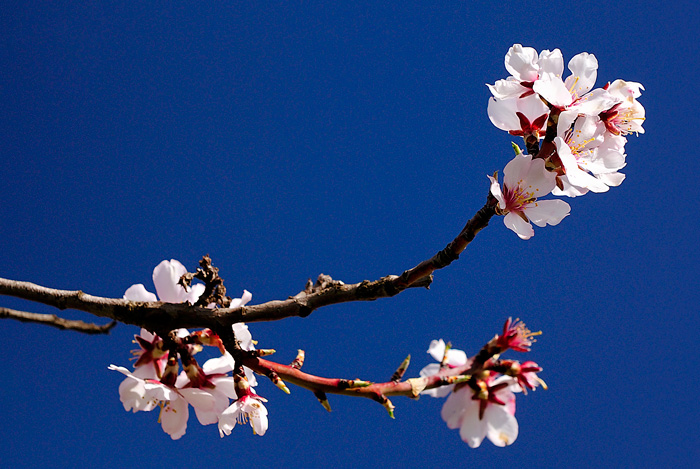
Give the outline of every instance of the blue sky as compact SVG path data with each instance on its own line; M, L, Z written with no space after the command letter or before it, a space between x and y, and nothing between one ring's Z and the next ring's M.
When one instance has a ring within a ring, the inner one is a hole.
M620 78L644 84L645 135L628 138L626 182L608 192L569 200L573 212L559 226L536 230L534 238L522 242L496 217L454 265L437 274L430 291L414 289L392 299L323 308L306 318L250 326L261 347L278 349L275 360L290 363L299 347L306 351L306 371L325 376L385 380L408 353L414 357L409 376L431 361L425 351L432 339L442 338L473 354L496 333L509 315L544 333L526 358L539 362L550 389L518 397L519 439L509 448L468 448L439 416L442 399L395 399L396 420L371 401L332 397L329 415L308 391L293 387L289 397L265 381L257 391L269 398L270 429L262 439L243 427L221 440L214 426L201 427L192 415L186 436L175 442L162 432L155 413L126 414L117 396L121 376L106 369L110 363L126 365L135 328L120 325L108 336L93 337L7 321L0 322L5 361L0 418L0 459L9 466L254 464L260 467L451 464L468 466L526 462L546 466L621 466L682 465L700 458L695 361L698 311L697 128L698 25L700 8L695 2L573 5L518 3L472 6L470 2L402 2L385 6L370 2L276 5L259 2L222 6L73 2L68 6L13 4L2 14L0 54L0 276L117 298L133 283L150 284L152 269L163 259L178 258L192 271L201 255L210 253L232 295L248 288L256 302L287 298L322 272L349 283L402 272L441 249L482 205L489 187L486 175L502 169L511 157L510 137L490 124L486 112L488 84L507 76L502 57L514 42L541 50L560 48L566 60L585 50L599 58L598 85ZM3 296L0 306L39 312L55 311ZM83 313L66 310L65 317L91 319Z

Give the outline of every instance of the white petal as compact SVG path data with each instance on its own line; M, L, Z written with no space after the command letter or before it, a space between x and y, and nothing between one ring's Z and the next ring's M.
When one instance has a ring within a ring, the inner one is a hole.
M155 294L148 292L143 284L135 284L128 288L124 294L124 298L130 301L147 302L154 302L158 300Z
M228 357L224 355L219 357L210 359L205 362L202 366L202 370L208 375L215 374L224 374L234 370L231 364L230 353Z
M173 440L176 440L180 438L185 434L189 415L188 404L184 399L179 398L169 402L162 410L160 417L162 427L165 432L170 435Z
M536 119L541 116L549 113L549 109L536 94L532 94L524 98L517 99L517 109L525 115L531 123Z
M196 408L198 407L204 410L209 410L213 408L215 400L211 393L206 390L195 388L184 388L179 390L179 392L189 404Z
M219 422L218 424L220 435L222 438L226 435L229 435L235 426L237 422L237 418L241 411L241 401L235 401L226 409L222 413L219 417Z
M538 59L537 51L530 47L524 47L519 44L514 44L507 53L505 59L505 67L511 75L520 81L529 82L537 80L539 67L537 63Z
M181 303L185 301L187 294L182 286L178 284L180 278L187 272L184 266L178 260L172 259L170 261L164 260L154 269L153 276L153 280L158 296L160 300L169 303Z
M185 293L185 301L192 303L190 304L195 304L204 292L206 288L205 285L201 283L196 283L198 284L193 284L189 287Z
M487 176L491 182L490 189L491 194L495 197L498 202L501 209L506 209L506 202L501 190L500 185L497 180L491 176Z
M614 187L618 186L623 182L625 178L625 174L617 172L612 173L607 173L596 175L609 186L613 186Z
M504 218L504 225L513 231L522 239L529 239L534 235L534 231L530 223L524 221L517 213L509 212Z
M517 110L517 98L498 100L490 97L488 104L487 113L492 123L498 128L505 131L517 130L521 129L520 121L516 114Z
M567 66L572 73L566 80L565 85L568 90L577 97L582 96L590 90L595 83L597 75L598 62L595 55L584 52L573 57Z
M554 51L544 50L539 53L539 62L540 74L547 73L560 77L562 76L564 67L563 55L559 49L555 49Z
M506 446L511 444L517 439L518 433L518 424L516 418L508 412L505 407L495 404L489 404L484 414L484 420L486 424L486 435L493 444L500 447Z
M468 408L472 407L475 402L471 398L473 394L471 390L467 387L465 387L453 393L452 392L445 402L441 410L441 417L447 424L448 428L453 429L459 428L462 425L463 417Z
M460 428L460 438L472 448L479 447L487 432L487 427L485 419L479 419L479 401L472 400L472 405L466 409Z
M528 206L525 211L526 216L530 219L530 221L540 227L543 227L547 224L552 225L556 225L565 217L570 214L570 206L565 202L561 200L547 200L539 201L539 200Z
M556 76L553 74L545 74L533 84L533 91L534 91L545 99L551 104L560 107L564 107L570 105L572 102L572 97L561 78Z
M521 85L520 82L512 77L496 81L494 85L486 84L495 99L503 99L516 98L531 90Z
M523 180L520 184L521 189L525 191L533 197L543 197L550 193L556 184L556 175L553 173L546 170L544 160L540 158L531 161Z
M522 154L524 155L517 155L504 167L504 186L510 188L514 188L519 185L520 181L524 179L529 170L532 163L532 157L529 155ZM504 206L501 208L505 208L505 204Z
M444 356L444 352L446 347L445 343L442 338L438 340L432 340L429 346L428 352L432 357L435 361L441 362Z

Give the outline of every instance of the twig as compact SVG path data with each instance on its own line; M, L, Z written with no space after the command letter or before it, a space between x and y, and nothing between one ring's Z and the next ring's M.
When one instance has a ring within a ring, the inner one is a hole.
M23 322L37 323L54 327L65 330L72 330L88 334L108 334L111 329L117 325L117 320L104 325L99 325L91 323L87 323L80 320L70 320L59 317L54 314L42 314L19 311L7 308L0 307L0 318L14 319Z

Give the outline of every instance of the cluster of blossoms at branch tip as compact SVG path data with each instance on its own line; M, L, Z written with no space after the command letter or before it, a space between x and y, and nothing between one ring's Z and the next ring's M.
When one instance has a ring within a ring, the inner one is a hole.
M560 200L538 200L550 193L556 196L576 197L591 192L604 192L622 183L626 175L619 172L626 164L624 148L627 134L644 132L642 125L645 118L645 110L637 100L644 88L640 83L616 80L598 89L593 89L597 76L598 62L594 55L584 52L573 57L568 65L570 75L563 80L564 61L560 50L538 52L534 49L515 43L505 56L505 67L512 75L488 86L493 96L488 103L488 116L495 126L514 135L523 137L528 154L522 154L516 145L516 157L504 168L504 179L502 188L495 175L491 178L491 193L497 203L497 213L505 215L504 224L522 239L528 239L534 235L530 221L540 227L557 224L570 213L570 205Z
M221 437L230 434L236 423L250 423L257 435L264 435L268 426L267 411L263 404L265 399L257 395L252 387L258 385L251 370L244 367L244 373L229 375L236 366L231 355L225 351L219 337L207 329L190 334L186 329L176 330L167 340L143 329L134 341L140 346L133 353L135 361L133 372L123 367L112 365L108 369L122 373L127 377L119 386L120 399L126 411L150 411L156 408L160 410L159 420L164 431L174 439L182 437L186 432L190 404L194 409L197 417L202 426L217 423ZM162 261L153 271L153 281L160 301L171 303L195 303L204 290L204 284L193 284L188 290L178 283L187 270L176 260ZM125 300L145 302L158 301L156 295L147 291L141 283L128 288L124 296ZM255 349L251 334L244 323L233 325L233 330L242 350L250 351ZM203 349L204 345L216 346L221 353L219 357L207 360L201 367L193 356ZM244 290L242 297L231 300L231 307L243 306L252 299L252 295ZM183 370L179 371L180 362Z
M459 429L461 439L473 448L479 447L484 438L488 438L494 445L503 447L512 444L517 438L519 429L515 414L515 393L531 391L541 384L546 390L546 384L536 374L543 370L533 361L520 362L513 360L500 360L499 355L509 349L526 353L532 343L532 336L539 334L531 332L520 320L513 321L509 317L504 326L503 334L495 336L476 357L468 359L466 353L460 350L452 349L450 344L446 345L442 339L431 342L428 352L438 363L429 364L421 370L420 375L426 377L437 375L450 376L450 370L461 368L469 372L468 379L457 384L426 390L421 393L439 398L447 397L440 414L450 429Z

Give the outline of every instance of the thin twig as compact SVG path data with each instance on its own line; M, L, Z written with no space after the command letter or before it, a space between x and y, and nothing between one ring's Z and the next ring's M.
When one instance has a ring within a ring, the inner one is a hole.
M56 316L55 314L41 314L21 311L0 307L0 318L14 319L23 322L37 323L54 327L65 330L71 330L88 334L108 334L110 330L118 324L116 320L104 325L99 325L91 323L87 323L80 320L70 320Z

